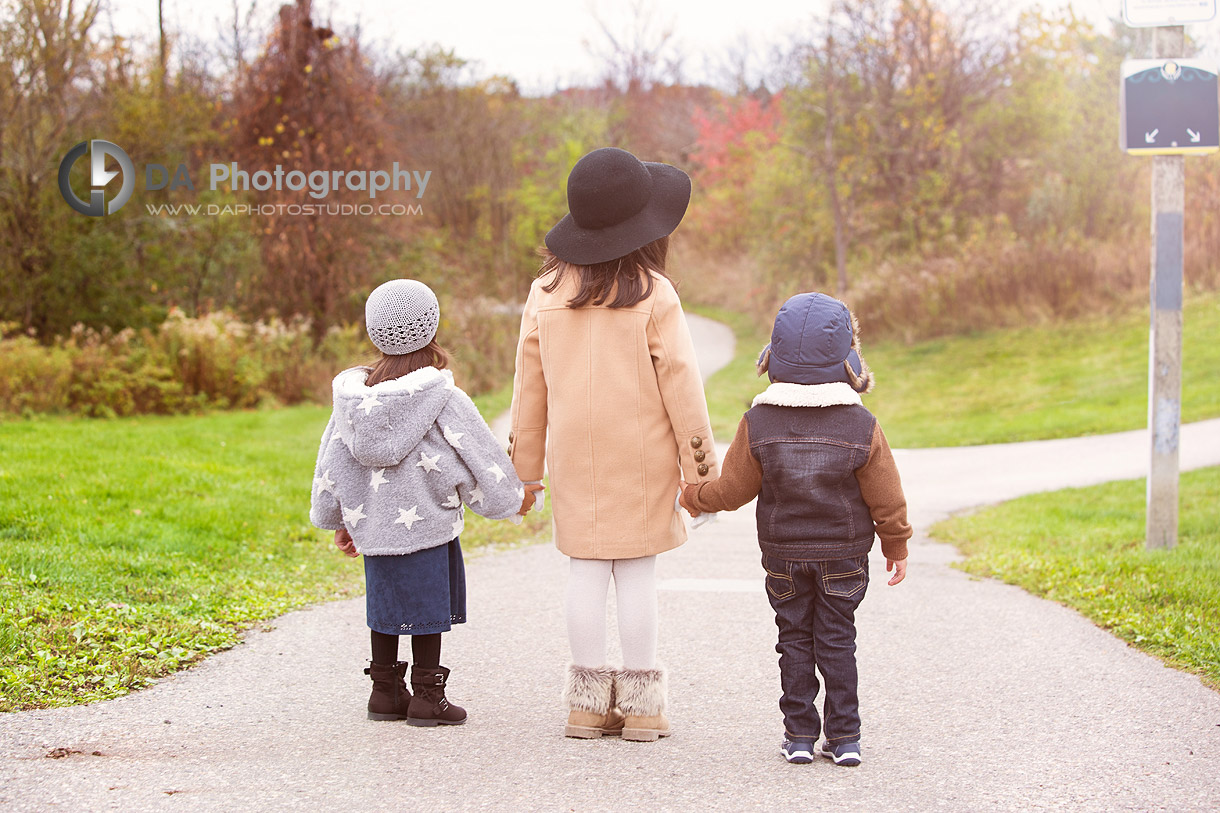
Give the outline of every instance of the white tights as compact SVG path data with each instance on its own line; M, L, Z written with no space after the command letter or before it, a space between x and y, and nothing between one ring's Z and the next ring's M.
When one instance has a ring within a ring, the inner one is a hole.
M611 560L571 559L566 598L567 627L573 663L593 668L606 665L606 603L610 578L614 578L619 632L624 669L655 669L657 640L657 600L655 580L655 556Z

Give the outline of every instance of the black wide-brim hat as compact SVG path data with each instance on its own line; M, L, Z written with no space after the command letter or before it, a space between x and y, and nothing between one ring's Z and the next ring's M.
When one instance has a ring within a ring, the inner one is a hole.
M668 164L642 162L629 152L615 148L601 148L581 157L569 175L567 186L569 213L546 234L545 245L559 259L575 265L590 265L615 260L673 232L682 220L690 201L691 180L685 172Z

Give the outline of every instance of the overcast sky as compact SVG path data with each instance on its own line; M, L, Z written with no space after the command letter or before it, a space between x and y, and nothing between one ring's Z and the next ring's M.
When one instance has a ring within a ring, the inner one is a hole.
M626 29L628 0L315 0L315 19L331 19L341 32L359 22L365 39L384 47L408 50L432 42L455 50L458 56L477 62L480 75L504 74L515 78L527 92L541 92L595 80L599 65L585 43L603 41L595 16L603 18L614 32ZM728 54L746 43L756 69L763 66L770 49L807 23L815 12L826 8L825 0L641 0L651 9L656 27L672 26L675 44L683 56L683 77L688 81L718 81ZM219 29L232 19L232 0L164 0L169 27L206 39L216 39ZM155 38L157 0L109 0L109 16L101 25L129 36ZM1121 0L1046 0L1040 4L1048 9L1070 6L1077 15L1101 26L1121 14ZM269 21L282 0L257 0L263 22ZM1191 28L1193 36L1217 37L1220 21ZM1012 8L1034 6L1036 0L1004 0ZM1148 5L1182 0L1131 0ZM252 0L237 0L244 10Z

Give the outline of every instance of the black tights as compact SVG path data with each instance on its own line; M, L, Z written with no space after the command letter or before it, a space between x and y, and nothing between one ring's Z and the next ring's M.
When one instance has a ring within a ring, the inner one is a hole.
M411 636L412 654L415 665L427 668L439 667L442 633ZM398 662L399 636L381 633L371 629L372 662L381 665L392 665Z

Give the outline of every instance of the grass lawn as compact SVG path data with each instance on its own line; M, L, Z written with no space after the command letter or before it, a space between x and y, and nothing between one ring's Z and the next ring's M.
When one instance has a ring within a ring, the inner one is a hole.
M1181 481L1181 509L1179 545L1170 551L1145 551L1145 480L1127 481L1026 497L939 523L931 531L937 538L956 544L968 557L962 567L974 574L995 577L1073 608L1122 639L1172 665L1199 674L1212 686L1220 689L1220 467L1185 473Z
M0 423L0 710L62 705L114 697L234 644L245 627L309 603L362 593L363 565L340 554L331 543L333 533L314 529L308 520L310 482L319 439L330 408L309 406L270 411L234 412L188 417L145 417L117 420L50 418ZM464 549L531 539L549 531L549 513L533 513L522 526L486 521L468 511ZM506 397L499 392L479 406L496 410Z
M862 325L864 355L877 376L876 388L863 401L878 417L892 446L905 448L983 444L1095 434L1143 428L1147 420L1148 315L1140 311L1124 317L949 338L910 345L869 341L867 322ZM1189 293L1185 303L1183 353L1183 420L1188 422L1220 415L1220 294ZM767 382L754 376L754 361L769 337L769 327L761 330L743 318L711 309L693 308L695 312L728 322L738 335L738 357L709 380L707 390L715 437L730 440L741 415Z

